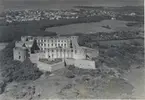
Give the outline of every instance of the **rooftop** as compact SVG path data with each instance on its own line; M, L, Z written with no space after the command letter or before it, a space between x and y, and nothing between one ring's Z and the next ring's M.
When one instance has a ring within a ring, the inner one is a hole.
M23 51L28 49L25 47L16 47L13 49L18 50L23 50Z
M79 37L77 36L34 36L37 38L42 38L51 39L55 39L59 38L60 39L64 39L74 37Z

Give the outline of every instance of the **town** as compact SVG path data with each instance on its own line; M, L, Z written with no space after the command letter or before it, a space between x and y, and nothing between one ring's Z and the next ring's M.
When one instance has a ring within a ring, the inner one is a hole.
M124 12L120 10L122 10L122 8L118 8L118 10L114 10L116 9L114 8L93 7L79 6L73 9L67 10L43 10L39 9L35 10L27 9L29 10L15 10L17 11L10 10L6 11L1 14L2 18L8 23L17 22L34 21L33 20L37 21L46 19L48 20L52 20L69 19L76 19L84 17L102 16L108 16L113 19L119 18L119 16L142 16L143 14L139 12L133 11L135 12L131 11L128 10ZM138 9L140 9L139 6Z

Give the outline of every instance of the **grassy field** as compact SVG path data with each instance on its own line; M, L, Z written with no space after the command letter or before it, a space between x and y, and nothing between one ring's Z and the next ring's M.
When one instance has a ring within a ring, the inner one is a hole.
M55 32L62 34L66 34L81 33L87 33L85 34L91 33L102 32L106 32L121 31L131 31L140 29L137 27L129 27L125 25L129 22L127 21L111 20L104 20L100 22L86 23L74 24L65 26L61 26L57 27L47 28L46 31L50 31ZM108 25L112 28L110 29L108 29L101 26L105 26Z

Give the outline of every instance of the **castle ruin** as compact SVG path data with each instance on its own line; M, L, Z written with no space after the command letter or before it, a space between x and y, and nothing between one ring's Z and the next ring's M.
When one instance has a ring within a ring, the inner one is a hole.
M85 63L87 61L86 58L87 53L85 51L82 47L80 47L77 41L78 41L78 37L76 36L65 36L67 37L61 36L50 37L46 36L35 36L37 37L29 36L22 36L21 39L21 41L16 41L15 44L15 48L13 50L13 56L14 60L17 60L23 62L26 58L30 58L30 59L32 62L37 64L40 59L47 59L48 61L52 61L56 59L63 59L63 62L66 59L81 60L81 63L84 59ZM79 65L77 64L76 64L74 65Z

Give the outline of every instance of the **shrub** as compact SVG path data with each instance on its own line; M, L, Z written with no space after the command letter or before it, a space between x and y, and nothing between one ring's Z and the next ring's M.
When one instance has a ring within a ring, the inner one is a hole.
M76 67L73 65L69 65L67 69L70 70L72 70Z
M48 76L52 73L48 71L47 71L43 74L46 76Z
M72 71L67 71L65 74L66 77L69 78L74 78L75 76Z
M37 67L32 64L34 63L30 63L32 62L28 59L26 59L21 65L19 70L15 72L13 72L12 77L12 79L15 81L19 81L17 82L21 81L30 80L34 80L38 78L42 75L42 72L40 71L39 70Z
M91 77L89 76L83 76L82 79L83 82L86 82L87 80L87 82L91 80Z
M72 84L68 84L62 89L71 89L72 88Z
M6 84L4 81L0 81L0 93L1 95L4 91Z
M35 53L35 50L40 50L39 46L38 48L37 41L35 39L31 48L31 53Z

